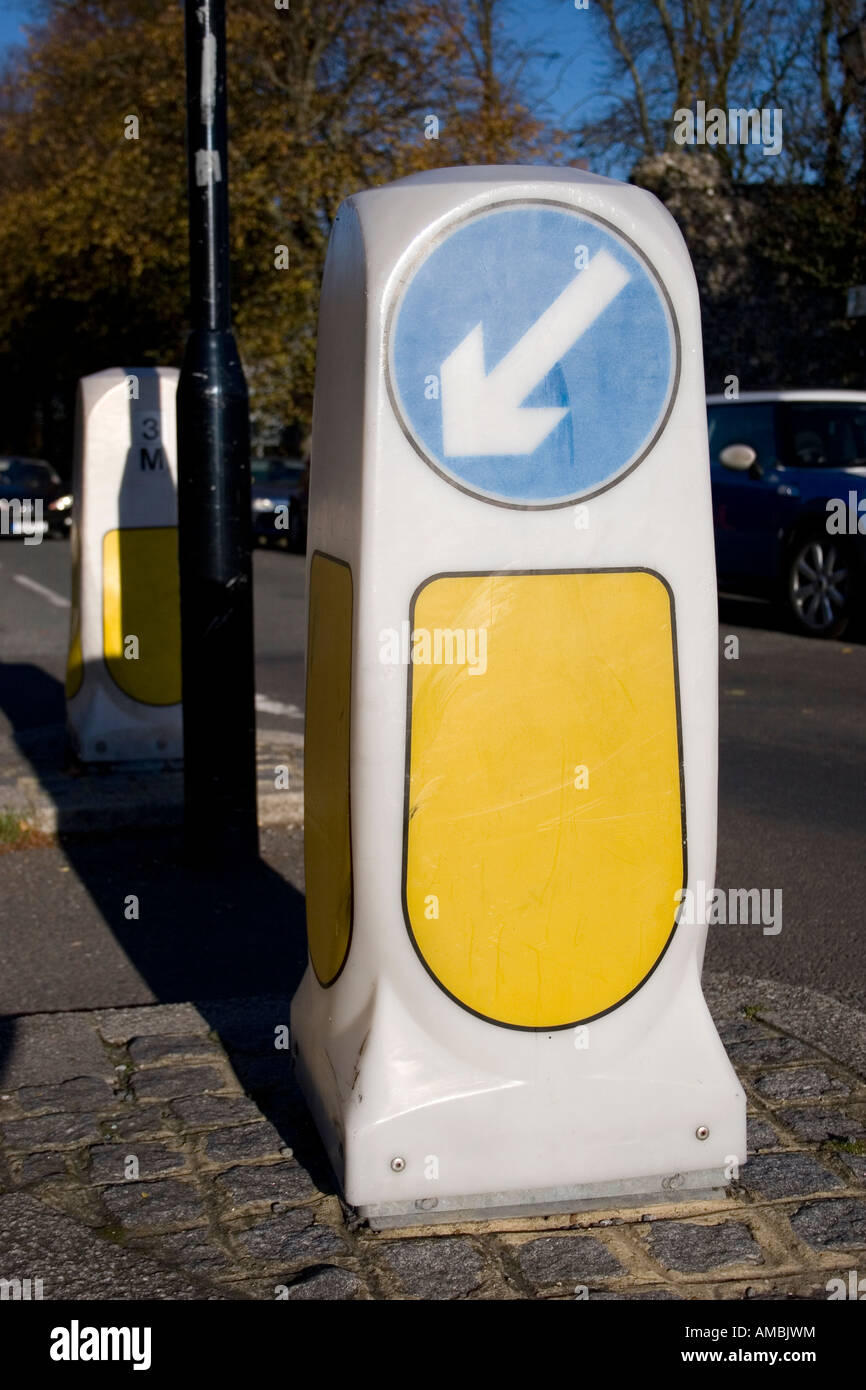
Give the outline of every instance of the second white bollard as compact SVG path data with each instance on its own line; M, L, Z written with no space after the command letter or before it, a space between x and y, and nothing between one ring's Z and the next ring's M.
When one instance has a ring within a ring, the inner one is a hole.
M182 758L179 582L178 578L175 402L179 372L172 368L113 368L81 379L78 390L73 488L72 568L72 612L66 684L68 726L74 750L84 762L149 761Z

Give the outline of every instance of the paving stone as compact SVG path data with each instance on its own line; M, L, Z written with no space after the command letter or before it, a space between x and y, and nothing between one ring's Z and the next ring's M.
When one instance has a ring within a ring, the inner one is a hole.
M760 1118L749 1115L747 1119L747 1149L750 1155L761 1149L778 1147L781 1141L770 1123Z
M470 1241L463 1237L443 1237L389 1241L382 1246L382 1258L385 1265L398 1279L401 1289L407 1294L430 1300L447 1300L467 1295L479 1287L483 1280L484 1262Z
M843 1162L850 1173L855 1183L866 1185L866 1154L855 1154L839 1152L837 1156Z
M839 1179L816 1159L813 1155L804 1153L785 1153L781 1154L764 1154L751 1159L741 1171L740 1181L748 1188L769 1199L792 1197L819 1191L829 1190L840 1186Z
M822 1068L799 1068L762 1074L754 1080L753 1085L762 1096L769 1099L781 1099L820 1098L829 1093L841 1094L848 1092L849 1088L843 1083L835 1078L831 1078Z
M118 1143L94 1146L90 1151L92 1181L99 1183L107 1183L128 1181L125 1171L129 1157L138 1159L138 1177L143 1180L168 1172L184 1168L187 1160L183 1154L170 1151L164 1145L157 1143Z
M68 1170L62 1155L48 1152L34 1155L25 1158L21 1164L17 1174L17 1181L19 1185L23 1185L57 1176L66 1176Z
M244 1096L204 1095L172 1101L171 1110L188 1130L222 1127L231 1124L261 1120L261 1112L255 1102Z
M157 1237L135 1242L135 1246L151 1253L157 1258L166 1259L192 1272L224 1274L232 1275L237 1268L236 1264L222 1248L209 1238L207 1227L198 1227L191 1230L161 1234Z
M325 1266L305 1273L289 1286L286 1293L280 1296L289 1301L313 1300L324 1301L351 1300L357 1298L364 1290L361 1280L354 1272L337 1266Z
M106 1137L122 1139L147 1139L172 1134L171 1125L162 1112L155 1106L142 1107L128 1106L121 1118L109 1120L104 1126Z
M237 1060L238 1071L245 1088L251 1092L276 1087L284 1088L294 1085L294 1074L292 1058L288 1051L277 1051L272 1048L267 1055Z
M866 1128L862 1120L837 1110L829 1109L819 1106L791 1109L778 1112L778 1118L790 1128L801 1139L809 1142L822 1143L829 1139L852 1140L866 1135Z
M716 1023L717 1030L722 1041L727 1047L738 1043L771 1038L776 1036L768 1027L751 1019L736 1018L723 1020Z
M41 1014L15 1018L0 1022L0 1053L3 1057L3 1091L8 1092L23 1086L45 1086L81 1076L96 1076L108 1081L113 1080L113 1063L101 1041L91 1013L68 1014Z
M186 1095L199 1095L203 1092L223 1090L236 1084L227 1069L223 1070L208 1065L186 1067L165 1066L134 1073L132 1086L137 1099L142 1100L160 1099L164 1100L180 1098Z
M191 1003L143 1006L99 1011L92 1015L93 1024L107 1042L125 1046L133 1038L151 1035L167 1035L172 1036L198 1034L207 1036L211 1026Z
M164 1225L192 1224L204 1217L204 1210L196 1189L191 1183L173 1179L151 1182L127 1182L104 1188L101 1192L103 1203L115 1220L125 1228L143 1230Z
M796 1210L790 1218L791 1225L799 1239L816 1249L855 1247L866 1247L866 1201L854 1199L829 1199L807 1203Z
M727 1046L728 1055L734 1064L764 1066L774 1062L782 1063L787 1062L803 1061L814 1057L814 1052L796 1039L782 1036L772 1036L733 1042Z
M757 1264L763 1263L762 1254L748 1227L740 1221L728 1221L712 1225L702 1225L689 1222L661 1221L653 1225L649 1241L650 1253L666 1268L686 1273L705 1273L711 1270L743 1262Z
M589 1298L592 1302L607 1301L683 1301L685 1296L670 1289L660 1288L655 1289L618 1291L611 1290L597 1291L589 1291Z
M7 1122L2 1125L2 1133L9 1148L14 1151L28 1150L38 1148L61 1148L85 1142L98 1142L102 1137L98 1117L91 1114L49 1114L23 1120Z
M140 1300L193 1300L230 1299L232 1294L218 1289L188 1273L182 1273L139 1252L100 1238L89 1228L22 1192L0 1196L0 1249L3 1253L3 1278L43 1277L45 1300L122 1300L136 1303Z
M205 1147L205 1154L212 1162L234 1162L246 1159L259 1159L267 1157L290 1156L284 1141L276 1129L267 1122L260 1122L256 1124L218 1131L208 1136Z
M224 1046L233 1053L237 1051L254 1055L260 1055L274 1051L275 1026L289 1024L291 997L243 1000L217 1001L208 1007L207 1015Z
M263 1202L291 1203L306 1200L317 1193L310 1176L303 1167L293 1161L266 1165L234 1167L220 1174L216 1180L216 1185L230 1200L234 1209Z
M751 1301L826 1301L827 1297L826 1285L817 1285L813 1283L808 1286L797 1289L780 1287L774 1284L750 1286L745 1290L744 1298Z
M625 1270L602 1242L592 1237L567 1235L559 1237L544 1237L521 1244L515 1252L523 1274L539 1287L562 1283L589 1283L592 1279L624 1274Z
M54 1085L46 1086L25 1086L20 1088L18 1095L22 1110L28 1114L67 1112L95 1112L112 1109L117 1103L117 1096L112 1087L99 1077L77 1077Z
M222 1051L212 1039L193 1035L148 1035L135 1038L128 1045L129 1054L136 1067L145 1067L164 1063L173 1060L183 1060L193 1057L203 1057L207 1059L222 1058Z
M256 1225L236 1235L237 1242L244 1252L253 1258L290 1264L308 1261L313 1263L334 1255L346 1253L348 1244L329 1226L312 1224L312 1212L308 1209L294 1209Z

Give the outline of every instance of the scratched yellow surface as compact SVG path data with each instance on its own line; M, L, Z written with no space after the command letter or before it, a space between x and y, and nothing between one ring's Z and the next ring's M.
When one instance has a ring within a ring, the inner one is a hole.
M405 895L410 931L429 972L462 1004L492 1021L525 1028L554 1028L583 1021L613 1008L637 988L656 964L674 928L677 890L683 886L684 853L671 601L665 585L650 572L599 572L437 578L420 591L413 615L414 631L464 630L466 649L476 662L413 664ZM486 630L486 670L482 668L480 628Z
M81 689L84 674L81 635L81 575L80 552L80 533L77 525L73 525L70 542L71 580L71 601L69 641L65 685L65 692L67 699L72 699Z
M153 706L171 706L181 700L180 610L177 527L150 527L116 529L106 532L103 541L103 637L105 662L112 677L121 690L136 701ZM137 639L137 657L136 648L128 639Z
M312 558L310 571L305 736L305 866L307 930L311 964L321 984L331 984L342 969L349 947L352 923L352 879L349 766L353 598L351 570L347 566L317 552Z

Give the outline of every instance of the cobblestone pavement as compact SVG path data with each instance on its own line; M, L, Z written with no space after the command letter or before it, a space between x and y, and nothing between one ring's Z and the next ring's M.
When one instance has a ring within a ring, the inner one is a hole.
M716 1201L376 1233L346 1220L316 1136L291 1077L289 1053L274 1046L275 1031L288 1022L288 1000L268 999L22 1017L4 1024L0 1053L6 1056L0 1102L0 1278L42 1278L44 1297L214 1299L575 1299L825 1299L827 1280L858 1267L866 1275L866 1084L844 1044L828 1052L826 1037L810 1042L792 1002L793 1026L765 1020L745 987L716 989L720 1032L749 1095L749 1161L725 1198ZM848 1027L861 1033L866 1019L849 1011Z

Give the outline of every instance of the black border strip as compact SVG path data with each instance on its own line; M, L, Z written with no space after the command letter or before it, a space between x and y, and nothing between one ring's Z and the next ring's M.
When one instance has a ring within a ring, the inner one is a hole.
M562 509L597 497L618 484L641 464L656 444L667 425L679 390L682 360L681 336L672 301L664 282L652 263L636 242L609 220L559 199L536 198L509 198L486 204L449 222L411 259L401 277L399 287L392 293L385 324L383 350L384 373L389 402L404 436L421 459L444 481L466 495L487 504L511 510L536 512ZM600 225L617 239L625 243L645 266L658 289L670 315L674 341L675 367L669 398L663 415L651 438L632 462L601 486L591 491L576 494L563 501L536 504L507 502L474 490L458 481L438 464L411 432L391 370L391 348L393 328L408 285L423 262L461 225L502 209L529 206L556 207Z
M624 1004L645 985L664 957L674 937L685 902L684 896L675 914L670 934L651 968L626 996L598 1013L563 1024L534 1026L515 1024L487 1016L468 1005L451 992L433 972L420 949L411 925L407 897L409 805L410 801L413 664L410 658L408 670L405 745L405 769L401 895L404 920L411 943L425 971L441 991L463 1010L488 1023L518 1032L549 1033L572 1029L605 1016ZM420 595L434 581L450 578L478 578L599 574L650 574L663 585L669 597L671 622L671 649L673 668L678 749L683 871L682 894L687 889L688 879L687 829L678 650L674 594L668 581L656 570L643 566L618 566L601 568L453 571L437 573L422 581L411 596L409 613L410 635L414 629L415 606Z

